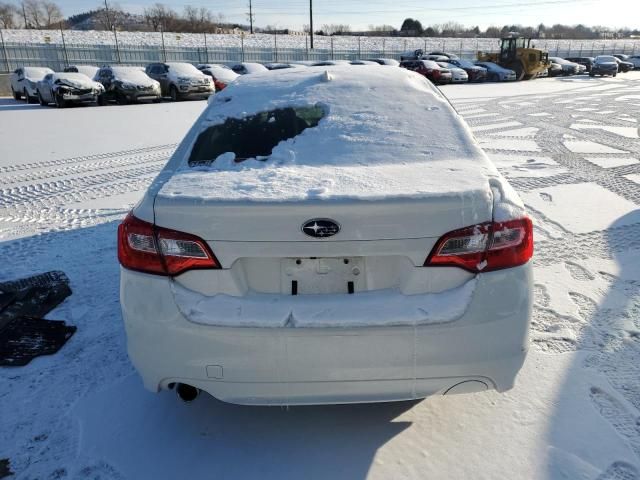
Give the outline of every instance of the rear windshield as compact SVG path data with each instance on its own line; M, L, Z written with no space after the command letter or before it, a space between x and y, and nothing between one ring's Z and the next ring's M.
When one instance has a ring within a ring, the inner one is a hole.
M211 165L220 155L230 152L234 154L236 163L250 158L268 157L275 146L282 141L295 137L308 128L315 127L324 115L323 109L317 105L309 107L290 107L263 112L240 119L228 118L224 123L209 127L198 136L189 158L189 166L196 166Z

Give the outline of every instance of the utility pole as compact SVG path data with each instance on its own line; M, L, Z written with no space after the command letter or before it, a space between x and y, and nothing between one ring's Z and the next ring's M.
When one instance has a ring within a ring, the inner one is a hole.
M27 18L25 6L24 1L22 1L21 4L22 11L24 22L24 28L28 30L29 26L27 22Z
M114 35L115 44L116 48L117 58L118 63L121 63L120 51L119 48L115 22L115 20L112 24L109 14L109 12L107 0L104 0L105 8L105 13L107 18L107 22Z
M253 20L254 16L252 12L252 0L249 0L249 14L248 14L250 25L250 34L253 34Z
M313 50L314 48L314 39L313 18L313 11L312 0L309 0L309 5L310 25L310 49Z

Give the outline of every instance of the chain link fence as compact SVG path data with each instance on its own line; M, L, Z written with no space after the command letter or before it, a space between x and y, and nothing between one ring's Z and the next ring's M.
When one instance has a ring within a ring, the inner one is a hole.
M21 66L46 66L60 72L67 65L89 64L99 66L108 64L143 65L153 62L225 63L248 62L279 62L364 59L377 57L400 59L401 54L409 49L423 48L421 44L415 42L405 43L404 48L385 49L384 45L378 49L364 49L357 41L357 47L347 48L334 48L333 36L327 48L311 49L307 47L293 48L278 48L276 36L273 46L267 48L247 47L243 44L233 47L204 46L200 47L180 47L159 45L149 46L116 44L110 45L2 42L0 50L0 72L10 72ZM540 41L537 47L549 51L550 56L568 57L573 56L594 56L613 53L640 54L640 44L623 42L620 49L614 45L598 45L594 42L584 41L569 42L568 47L560 48L559 44ZM457 54L460 58L475 59L478 48L472 41L442 42L441 50ZM427 42L425 38L423 50L427 51ZM428 43L432 48L434 38Z

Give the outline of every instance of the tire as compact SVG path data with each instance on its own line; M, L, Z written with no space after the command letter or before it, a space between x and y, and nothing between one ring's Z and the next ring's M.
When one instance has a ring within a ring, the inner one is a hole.
M102 94L98 96L97 100L97 104L101 106L103 106L107 105L107 100L104 94Z
M595 74L591 73L589 73L590 78L591 77L595 77Z
M48 106L48 103L44 101L40 92L38 90L38 99L41 106Z
M11 87L12 97L13 95L14 100L20 100L21 98L21 94L13 90L13 87Z
M127 98L123 94L117 93L116 96L116 103L119 105L127 105L129 102Z
M179 96L177 88L173 85L170 88L170 95L171 101L175 102L179 100Z
M490 81L495 82L499 81L499 75L496 73L491 73L488 78L489 80Z
M159 103L163 100L160 97L158 98L154 98L152 101L152 103Z
M517 81L521 81L524 79L525 73L524 69L522 65L523 64L515 63L517 64L513 65L513 69L516 74L516 79Z
M57 108L64 108L67 106L67 102L59 95L55 94L54 96L55 104Z
M23 94L24 98L26 103L29 104L33 103L32 99L28 94L28 92L25 87Z

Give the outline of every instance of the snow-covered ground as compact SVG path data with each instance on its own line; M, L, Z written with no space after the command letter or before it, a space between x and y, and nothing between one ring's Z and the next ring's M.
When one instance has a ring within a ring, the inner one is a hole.
M54 269L66 271L75 293L48 318L65 320L78 326L78 331L57 355L38 358L25 367L0 369L0 459L7 458L20 479L331 478L358 479L436 478L640 480L640 142L638 132L640 113L640 73L633 72L611 79L581 77L542 79L505 85L486 84L443 87L491 157L523 197L536 224L536 297L530 353L513 391L430 398L422 402L353 406L274 408L232 406L202 395L193 405L180 404L173 393L146 393L127 359L118 299L118 269L115 244L116 224L141 193L203 108L204 102L78 108L59 111L0 99L0 281Z

